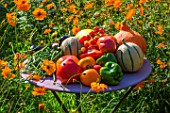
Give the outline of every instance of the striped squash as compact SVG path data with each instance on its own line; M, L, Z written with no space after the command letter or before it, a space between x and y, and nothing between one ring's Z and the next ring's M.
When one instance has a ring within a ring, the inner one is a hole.
M66 55L73 55L78 56L79 52L81 48L81 46L79 42L78 43L78 38L74 37L70 37L66 39L61 43L61 48L65 56Z
M135 72L139 70L142 66L144 61L144 54L139 46L134 43L130 42L125 43L123 40L123 44L120 46L119 46L117 50L116 55L118 62L118 63L121 67L123 71L128 72Z

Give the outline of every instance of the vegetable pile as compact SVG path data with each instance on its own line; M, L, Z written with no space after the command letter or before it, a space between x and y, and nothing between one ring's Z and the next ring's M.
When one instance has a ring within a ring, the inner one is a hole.
M59 42L55 43L56 48L61 48L55 50L59 51L54 54L58 56L51 60L56 61L56 66L55 77L60 80L62 84L75 83L75 81L81 81L82 85L89 86L92 82L103 83L110 85L118 85L122 79L123 75L123 72L130 72L132 73L138 71L142 67L144 60L144 54L146 50L146 43L144 38L138 33L130 29L127 24L123 22L121 26L120 32L112 36L108 34L105 34L105 30L102 28L95 27L92 29L84 29L80 31L74 36L64 36L60 38Z

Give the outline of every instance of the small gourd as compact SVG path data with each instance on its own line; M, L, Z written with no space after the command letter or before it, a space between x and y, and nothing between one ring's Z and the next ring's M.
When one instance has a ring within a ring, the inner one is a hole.
M137 32L133 30L131 30L129 26L124 22L121 24L120 30L121 31L114 35L114 36L116 39L119 46L122 44L122 39L126 40L124 41L127 42L132 42L136 44L142 49L143 53L147 52L146 51L146 42L144 38Z
M79 52L81 48L81 46L79 42L78 43L78 38L74 37L70 37L66 39L61 43L61 48L63 52L64 55L73 55L78 56Z
M124 40L122 41L123 43L122 45L118 47L116 54L117 59L118 63L121 67L123 71L128 72L135 72L139 70L142 66L144 61L144 54L141 48L136 44L132 42L126 42L125 44Z

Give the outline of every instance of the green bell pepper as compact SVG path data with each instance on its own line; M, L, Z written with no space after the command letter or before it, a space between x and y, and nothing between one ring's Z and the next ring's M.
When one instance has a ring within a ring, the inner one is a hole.
M113 53L109 52L110 53L106 53L96 60L96 63L102 66L104 66L106 62L111 61L117 63L117 61Z
M121 80L122 80L123 74L121 67L119 66L120 65L114 62L108 61L110 62L108 62L104 65L105 66L100 69L100 74L102 78L103 82L104 82L109 85L118 85Z

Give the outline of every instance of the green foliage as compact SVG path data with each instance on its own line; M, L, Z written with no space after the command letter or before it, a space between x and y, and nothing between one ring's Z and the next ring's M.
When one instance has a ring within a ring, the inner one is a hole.
M2 22L2 21L5 17L7 11L6 10L1 4L0 6L0 22Z
M30 0L31 8L26 12L17 10L16 5L12 0L0 0L0 60L8 61L8 65L12 70L11 72L15 74L15 79L4 79L2 75L2 71L0 68L0 112L19 113L17 112L26 113L49 112L60 113L64 112L58 102L54 98L54 97L50 91L45 95L38 97L32 96L33 85L31 85L26 81L22 80L20 76L19 71L14 69L15 64L14 61L14 57L16 53L25 53L31 58L32 58L29 50L32 45L43 46L48 47L52 42L56 42L61 37L65 35L76 35L72 32L73 26L79 26L81 29L90 28L97 26L105 29L108 34L115 35L118 31L115 26L117 22L126 21L131 28L132 29L140 33L145 39L147 43L147 50L145 56L151 62L153 70L149 77L144 81L145 83L143 88L139 90L133 90L120 107L116 113L170 113L170 89L169 91L170 83L170 42L169 34L170 32L170 3L165 0L161 2L157 2L154 0L149 0L144 4L139 3L139 1L129 0L122 0L122 5L118 8L113 7L113 8L105 6L104 0L88 0L94 3L93 7L88 9L84 9L87 0L77 1L79 0L73 0L71 4L68 3L64 0L50 0L44 4L42 0ZM80 101L83 113L106 113L110 112L122 97L127 90L126 88L122 90L108 93L94 94L83 94ZM76 98L74 94L69 94L59 92L57 93L70 112L77 109L75 98ZM36 20L32 12L38 7L45 9L48 16L41 21ZM15 26L11 26L5 18L5 13L11 13L16 12L15 14L17 23ZM126 19L126 15L129 10L126 6L133 3L133 8L137 10L131 21ZM55 50L46 49L49 56L41 54L42 59L37 60L40 61L51 56ZM161 25L163 28L163 34L157 34L158 29L156 25ZM40 110L37 106L41 103L45 103L45 110ZM142 6L144 10L144 16L141 15L138 8ZM68 7L73 3L75 6L75 10L71 11ZM161 60L166 67L161 68L162 64L158 64L156 60ZM48 10L46 6L52 2L54 6ZM45 29L51 29L51 33L44 34ZM78 24L74 24L74 19L78 18ZM158 48L158 45L163 43L165 46ZM150 83L147 81L153 78L155 80ZM6 10L2 5L7 4ZM66 8L66 11L62 11L62 8ZM27 85L30 88L26 89Z

